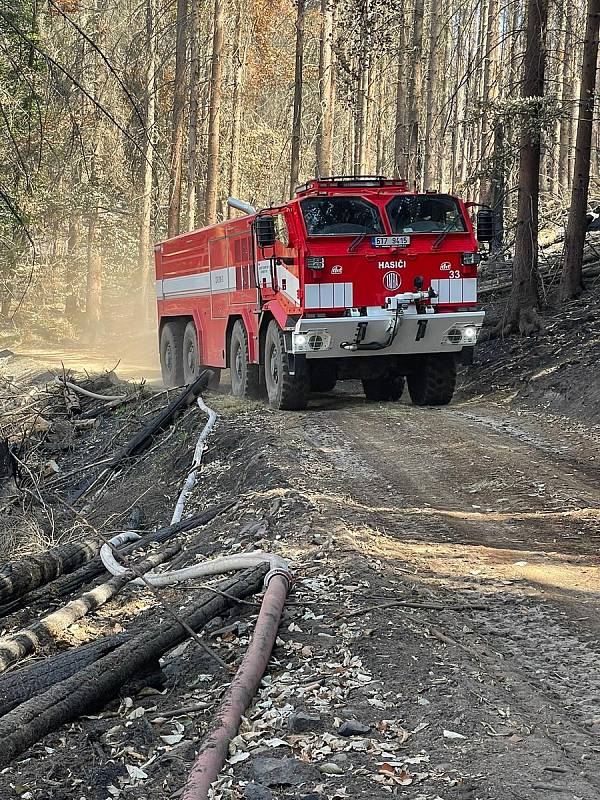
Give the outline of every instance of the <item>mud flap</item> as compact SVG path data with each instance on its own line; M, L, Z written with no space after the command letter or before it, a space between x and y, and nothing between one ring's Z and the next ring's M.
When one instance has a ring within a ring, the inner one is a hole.
M307 371L306 354L296 354L289 352L287 353L288 363L288 370L290 375L295 376L303 376L307 375Z

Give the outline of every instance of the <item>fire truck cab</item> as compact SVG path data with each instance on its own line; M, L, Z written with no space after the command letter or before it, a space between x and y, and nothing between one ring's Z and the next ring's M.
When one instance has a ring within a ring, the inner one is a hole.
M242 396L266 395L271 406L280 409L305 409L310 391L331 391L338 380L360 379L368 401L399 400L406 381L412 402L420 406L449 404L455 388L457 353L475 344L484 316L477 303L477 268L480 258L476 241L490 241L494 234L491 212L479 211L476 236L466 203L449 194L409 192L405 181L374 177L335 177L311 181L298 189L291 202L257 211L243 202L230 199L231 204L247 213L243 216L166 240L155 247L161 368L167 386L191 382L204 365L212 368L217 383L221 369L230 367L232 394Z

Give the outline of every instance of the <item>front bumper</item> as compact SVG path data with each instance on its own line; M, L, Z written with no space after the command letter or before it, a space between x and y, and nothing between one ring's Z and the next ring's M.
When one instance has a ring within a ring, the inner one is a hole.
M362 316L303 318L297 322L291 337L293 354L304 354L309 359L325 359L361 356L422 354L442 352L460 352L464 346L474 346L485 315L483 311L430 314L412 314L400 315L393 340L388 346L395 319L395 313L381 308L381 312ZM374 343L384 346L380 349L369 349L364 346ZM358 346L353 348L355 342Z

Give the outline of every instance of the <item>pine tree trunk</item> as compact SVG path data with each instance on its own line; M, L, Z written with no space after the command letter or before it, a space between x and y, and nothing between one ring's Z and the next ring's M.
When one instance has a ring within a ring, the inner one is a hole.
M214 13L214 24L211 67L211 85L207 153L208 157L207 166L207 176L205 200L205 225L211 225L217 221L217 212L220 146L220 120L222 88L221 83L223 43L224 39L224 16L225 4L220 0L215 0Z
M220 171L220 133L222 89L222 67L224 36L224 22L225 4L219 0L215 0L214 10L210 81L210 94L208 116L207 155L207 172L204 205L204 224L209 225L213 224L217 221L219 177Z
M182 173L182 159L185 115L186 61L187 0L177 0L176 33L176 56L172 116L171 164L170 169L170 190L168 214L168 236L176 236L180 231Z
M523 112L520 153L518 184L518 200L512 286L507 312L507 328L527 335L540 328L537 310L539 303L538 236L539 174L541 156L540 105L534 102L534 98L542 98L544 90L545 48L548 9L547 0L528 0L527 13L526 46L524 61L524 77L522 85L522 98L531 107Z
M435 140L434 125L438 109L438 99L439 43L441 33L442 19L439 11L434 10L431 17L426 100L425 138L426 145L423 153L423 189L432 188L437 181L434 172L437 162L436 154L439 150L439 140Z
M397 57L397 64L395 98L394 150L394 164L393 173L395 178L407 178L406 147L407 121L406 114L407 110L406 105L406 39L405 10L401 10L399 35L400 39Z
M497 55L496 50L499 33L499 23L498 4L497 0L489 0L487 9L486 30L484 41L485 55L483 74L483 87L482 98L486 106L483 112L481 131L481 167L485 170L490 171L489 161L493 146L493 131L490 123L491 113L489 106L495 98L497 93L496 77L497 69ZM490 204L492 198L491 177L485 177L481 180L480 203Z
M198 142L199 114L199 104L201 80L201 64L199 55L200 19L200 0L191 0L190 11L190 91L189 114L188 151L186 209L186 230L193 230L196 222L197 202L196 186L198 167Z
M304 24L305 0L297 0L296 34L294 90L290 169L290 183L289 188L291 198L299 181L300 165L302 107L303 79Z
M155 0L146 0L146 36L147 58L145 80L145 94L146 108L143 150L144 160L142 165L143 175L143 192L141 204L140 215L138 249L138 279L142 301L142 309L145 313L150 307L150 291L152 284L153 267L152 260L152 209L154 149L155 111L155 72L156 68L155 47Z
M408 160L407 171L409 186L416 185L420 174L419 138L420 138L419 119L422 89L422 54L423 32L424 0L415 0L413 23L413 32L411 52L412 70L412 76L408 83L407 99L408 113L408 131L407 140Z
M240 1L236 18L236 32L233 57L234 65L234 81L232 101L232 117L231 148L228 193L230 197L237 197L239 190L239 169L241 133L243 102L243 92L246 52L246 48L242 41L242 6ZM230 219L233 215L234 209L230 206L227 211Z
M569 150L569 136L572 116L571 111L571 102L574 96L573 59L574 44L573 27L573 16L569 7L565 19L565 51L562 66L562 79L561 83L562 103L562 115L560 123L559 158L559 178L561 191L566 195L570 185Z
M579 98L579 113L571 201L565 239L565 258L561 282L561 298L566 299L575 297L582 291L582 266L586 227L586 218L589 184L592 134L598 55L598 40L600 17L600 0L588 0L587 18L581 76L581 86Z
M317 174L321 176L330 175L332 167L333 106L332 101L334 88L333 83L333 61L332 57L333 19L333 8L331 0L321 0L321 30L319 60L319 94L321 114L319 124L316 145Z

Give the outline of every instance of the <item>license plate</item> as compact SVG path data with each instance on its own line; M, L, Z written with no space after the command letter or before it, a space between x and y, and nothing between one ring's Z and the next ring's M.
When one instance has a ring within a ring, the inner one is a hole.
M410 243L410 236L376 236L371 238L371 243L373 247L407 247Z

